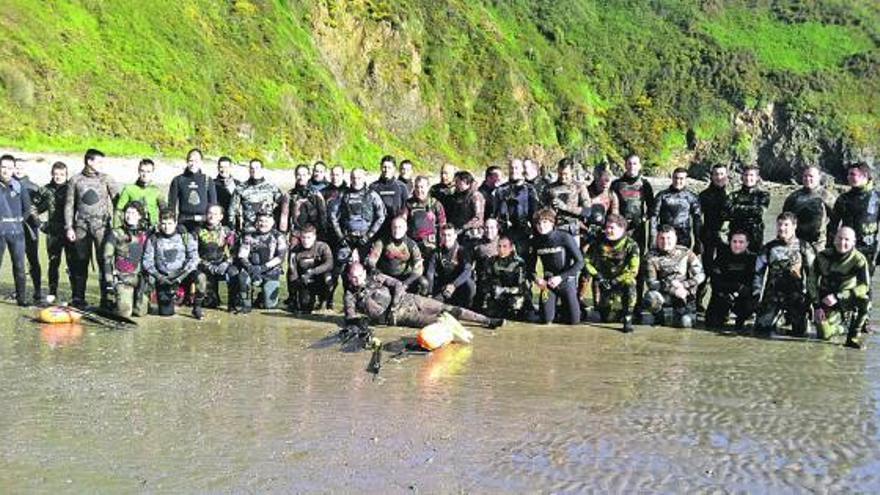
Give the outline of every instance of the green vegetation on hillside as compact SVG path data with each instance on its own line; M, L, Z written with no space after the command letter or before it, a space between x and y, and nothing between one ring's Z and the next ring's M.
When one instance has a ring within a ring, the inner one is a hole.
M850 56L869 51L875 46L867 33L837 25L826 25L813 21L794 24L782 23L768 15L757 15L747 10L733 10L704 24L703 28L721 46L726 49L748 51L754 53L761 65L768 70L790 71L797 74L807 74L814 71L835 70Z
M775 106L776 127L800 129L815 142L789 144L799 160L840 160L853 149L876 148L880 139L880 48L880 9L870 0L851 1L619 0L320 0L312 2L273 0L156 0L148 2L117 0L6 0L0 20L0 146L77 151L95 144L112 153L180 155L191 145L203 146L211 154L260 155L279 165L318 158L373 167L385 151L431 163L450 160L471 167L521 152L549 158L574 151L596 160L615 159L632 150L665 167L685 156L699 160L749 159L750 152L766 158L769 143L780 136L761 136L761 130L738 128L736 116Z

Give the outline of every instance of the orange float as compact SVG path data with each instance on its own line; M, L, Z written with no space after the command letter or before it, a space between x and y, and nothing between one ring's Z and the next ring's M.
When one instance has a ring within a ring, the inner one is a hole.
M457 342L467 344L471 343L473 338L473 334L462 326L460 322L447 313L442 313L437 322L427 326L420 330L417 336L417 342L419 346L427 350L432 351L440 348L452 342Z
M445 326L439 323L435 323L420 330L417 336L417 342L419 346L429 351L438 349L452 342L454 337L451 330Z

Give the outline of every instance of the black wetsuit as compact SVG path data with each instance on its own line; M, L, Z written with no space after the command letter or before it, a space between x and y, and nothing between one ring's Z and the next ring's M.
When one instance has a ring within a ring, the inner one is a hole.
M703 218L699 235L702 246L701 259L705 273L711 273L714 261L719 250L726 245L721 236L721 232L725 219L725 211L728 199L727 189L711 183L706 189L699 193L698 197ZM698 287L697 298L697 307L702 309L708 284L705 282Z
M325 301L333 295L328 293L333 271L333 255L329 246L322 241L318 241L309 249L305 249L301 244L291 249L288 279L289 306L298 311L309 312L314 311L316 302Z
M178 223L194 234L196 228L204 223L209 205L218 204L216 189L213 179L201 172L196 173L186 169L184 172L173 179L169 187L168 202L169 209L178 213Z
M46 235L46 249L49 261L48 272L49 295L57 296L59 280L60 265L63 253L68 262L71 258L70 245L66 239L64 213L68 183L58 184L51 180L43 189L37 209L38 214L47 212L47 221L41 225L41 229Z
M25 226L25 248L29 271L30 276L34 290L33 297L35 301L39 300L42 292L41 285L41 275L42 275L39 252L39 241L40 223L36 214L35 202L38 201L41 195L41 188L26 176L20 178L14 179L19 181L23 188L27 190L32 202L32 211L26 214L24 228Z
M555 288L548 288L542 310L543 322L548 323L554 322L556 315L557 300L561 299L566 323L575 324L580 323L580 307L577 295L577 277L584 264L582 253L573 236L556 229L545 235L537 234L533 236L529 259L529 280L536 280L536 266L539 258L543 267L543 278L548 280L554 276L562 277L562 282Z
M610 189L618 198L620 214L627 220L629 234L636 243L639 249L641 259L645 259L649 250L648 243L647 221L649 213L654 210L654 193L651 184L640 175L635 177L625 175L612 182ZM645 274L642 268L637 279L636 294L636 306L641 308Z
M735 255L728 247L722 247L718 252L718 256L708 274L712 289L711 299L706 311L706 325L712 329L719 328L726 322L731 310L735 311L737 328L741 329L745 321L754 310L754 298L752 292L752 285L754 278L756 259L756 255L749 251Z
M538 196L533 185L523 181L519 183L510 182L496 190L498 212L497 216L501 232L510 237L516 249L517 254L523 257L528 257L528 242L532 232L532 219L539 207Z
M8 248L12 261L12 269L15 286L16 300L20 306L26 306L25 242L24 221L31 211L30 194L17 180L13 179L8 183L0 182L0 263L2 263L3 254Z
M432 296L442 301L461 306L469 307L472 303L476 293L476 287L473 275L473 263L471 253L457 242L452 248L441 247L434 251L432 258L429 260L426 272L427 285ZM446 286L452 284L456 289L448 298L443 293Z
M369 189L377 193L381 199L385 207L385 215L384 220L379 232L380 237L384 237L389 233L391 220L398 216L404 210L406 201L410 198L408 190L404 184L395 178L380 178L369 185Z
M656 238L657 230L664 225L670 225L675 229L677 236L677 244L685 247L692 248L697 252L701 251L700 233L702 229L702 216L700 203L697 195L686 189L677 190L671 187L657 194L651 215L652 219L652 238Z

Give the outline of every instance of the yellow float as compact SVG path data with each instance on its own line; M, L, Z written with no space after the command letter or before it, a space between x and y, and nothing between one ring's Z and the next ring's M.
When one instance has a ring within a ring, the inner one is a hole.
M51 306L37 311L36 319L42 323L55 324L63 324L78 323L82 320L82 315L80 312L73 309L62 306Z

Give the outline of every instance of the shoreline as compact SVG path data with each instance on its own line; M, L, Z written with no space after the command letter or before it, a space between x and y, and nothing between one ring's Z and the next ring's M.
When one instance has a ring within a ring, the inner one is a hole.
M0 154L10 154L23 162L29 178L39 185L44 185L51 180L51 165L59 160L67 164L69 177L79 172L83 166L83 154L78 155L61 153L35 153L0 147ZM107 174L120 185L135 183L137 179L137 165L143 157L122 157L107 155L99 171ZM169 186L173 178L183 172L186 164L183 158L172 160L165 158L156 158L148 157L156 163L153 180L157 186ZM264 168L266 178L284 190L291 188L294 182L294 169L281 169ZM211 177L216 177L216 158L204 158L202 172ZM233 177L240 180L246 180L248 176L246 165L235 163L233 167Z
M51 180L51 165L58 160L67 164L69 177L80 171L82 167L83 154L77 155L68 153L48 152L29 152L11 148L0 148L0 154L10 154L23 162L29 178L39 185L44 185ZM120 185L135 183L137 177L137 166L142 157L124 157L107 155L99 171L106 173ZM154 182L157 186L168 186L174 177L182 173L186 164L184 159L152 158L155 163ZM265 178L285 192L294 186L294 169L277 169L264 167ZM801 186L762 180L762 184L770 191L777 194L781 191L790 192ZM206 157L203 161L202 172L211 177L216 177L216 161L218 157ZM655 192L665 189L671 182L670 177L645 176L655 188ZM233 163L233 177L241 181L248 180L247 164ZM707 186L709 182L694 178L689 178L688 187L693 190L698 191ZM439 171L429 172L421 170L416 173L426 174L432 179L432 183L438 182ZM378 172L368 170L368 183L378 177ZM482 182L482 173L475 173L477 186ZM833 187L839 191L842 186L835 183Z

